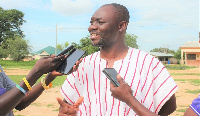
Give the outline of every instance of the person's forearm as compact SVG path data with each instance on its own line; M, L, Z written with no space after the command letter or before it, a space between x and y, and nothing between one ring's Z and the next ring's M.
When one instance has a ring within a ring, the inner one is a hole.
M24 93L23 93L17 88L15 87L13 88L7 92L0 96L0 116L4 116L5 115L15 108L15 106L17 106L20 101L21 103L22 98L23 98L24 95L25 97Z
M8 113L18 105L21 101L25 95L23 92L16 87L13 88L4 94L0 96L0 115L6 115ZM31 70L29 74L26 77L26 78L28 81L31 87L36 81L42 74L41 74L38 72L34 70ZM19 86L25 90L26 91L28 91L28 89L26 85L23 80L19 83Z
M41 83L39 83L33 87L31 91L29 91L27 96L25 96L19 104L20 105L17 105L16 109L18 110L22 110L28 106L40 96L45 89L43 87ZM46 85L50 85L48 84L53 81L56 77L57 76L52 76L49 74L48 74L45 79L45 80Z
M130 95L128 102L127 100L127 105L129 105L129 106L133 111L134 109L134 112L138 114L140 116L158 116L158 115L152 112L140 103L134 96Z

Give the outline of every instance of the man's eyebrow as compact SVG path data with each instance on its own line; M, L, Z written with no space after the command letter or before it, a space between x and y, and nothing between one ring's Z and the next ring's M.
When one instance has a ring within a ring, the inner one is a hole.
M97 20L97 21L103 18L91 18L91 20Z

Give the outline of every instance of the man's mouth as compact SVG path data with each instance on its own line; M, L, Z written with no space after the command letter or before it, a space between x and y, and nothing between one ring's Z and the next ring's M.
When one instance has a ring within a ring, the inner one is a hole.
M91 34L91 37L96 37L98 35L96 34Z
M90 37L92 39L96 39L98 35L99 34L93 33L92 33Z

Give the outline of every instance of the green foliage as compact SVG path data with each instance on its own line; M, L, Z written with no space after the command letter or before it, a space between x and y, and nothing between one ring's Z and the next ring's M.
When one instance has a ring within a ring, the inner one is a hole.
M139 48L139 46L137 44L137 39L138 37L137 36L133 34L128 34L128 32L125 36L125 41L126 45L128 45L130 47L135 48Z
M181 49L178 49L174 54L174 58L176 58L180 60L181 58Z
M69 43L67 42L64 43L66 44L59 44L57 45L57 49L62 51L62 50L68 46L69 46Z
M14 38L12 37L17 35L23 37L24 37L24 36L23 32L20 27L25 21L24 19L23 21L24 13L15 9L5 10L1 7L0 8L0 47L1 45L4 49L7 48L8 44L6 44L7 39L10 38Z
M91 43L90 37L88 36L86 37L85 37L80 40L80 44L73 43L71 44L75 46L75 48L81 49L85 51L87 52L83 55L85 56L89 55L100 50L100 48L98 47L94 47Z
M69 43L67 42L65 42L64 46L65 48L69 46Z
M99 47L95 47L91 44L91 40L89 36L85 37L80 40L80 44L74 43L74 42L71 44L75 46L75 48L81 49L87 52L85 54L84 56L90 55L91 54L100 50L100 49ZM139 46L137 44L136 38L137 40L137 38L138 37L132 34L126 34L125 37L125 42L129 47L138 48Z
M3 49L1 45L0 47L0 58L7 58L8 56L8 50L7 49Z
M62 51L64 48L61 44L57 44L57 49Z
M31 48L30 47L28 44L28 41L27 41L23 39L19 36L14 36L14 39L9 38L7 41L9 45L7 49L10 56L13 60L18 61L19 61L24 58L28 55Z
M149 51L151 52L155 52L168 53L174 54L176 52L174 50L170 50L167 48L163 48L159 47L161 48L155 48L152 50Z

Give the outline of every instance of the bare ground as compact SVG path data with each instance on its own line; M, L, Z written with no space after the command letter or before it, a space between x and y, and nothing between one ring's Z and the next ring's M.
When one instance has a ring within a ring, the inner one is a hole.
M34 102L28 107L25 109L21 111L14 110L14 112L15 116L57 116L58 114L58 110L59 106L56 100L56 97L60 97L62 100L63 98L59 91L60 87L54 87L54 88L44 91L42 95ZM181 116L185 113L181 110L183 110L187 109L192 102L192 100L199 96L196 94L186 93L186 91L191 90L191 91L195 90L200 89L200 86L196 86L192 84L188 81L176 81L177 84L179 88L177 92L176 91L177 106L177 110L169 116ZM18 70L19 69L15 69L11 71L5 71L7 75L27 75L29 72L29 70L22 69ZM169 70L170 73L182 73L180 74L187 73L200 73L200 67L198 68L197 68L186 70ZM181 75L177 76L173 76L174 79L200 79L200 76L194 75Z

